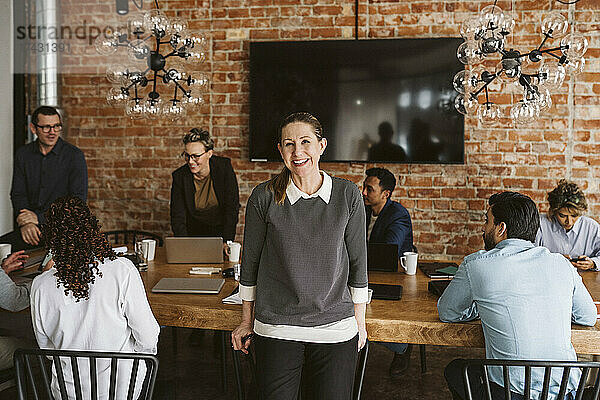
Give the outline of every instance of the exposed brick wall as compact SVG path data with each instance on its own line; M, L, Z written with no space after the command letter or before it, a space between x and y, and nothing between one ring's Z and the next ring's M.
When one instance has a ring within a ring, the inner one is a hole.
M103 76L104 66L114 61L96 54L92 46L73 46L71 55L63 55L62 103L69 117L68 139L83 150L88 161L90 182L89 199L105 228L136 228L169 234L170 172L182 163L176 156L181 152L180 137L190 126L208 127L215 138L217 153L231 157L240 183L241 212L238 239L242 239L245 204L251 189L280 169L278 163L253 163L248 161L248 43L252 40L310 40L352 38L354 34L354 2L337 0L189 0L163 1L159 5L168 14L183 17L196 29L210 30L212 37L211 59L200 68L212 74L210 104L201 107L181 123L132 121L121 110L106 105L104 97L110 86ZM590 203L590 216L600 216L599 164L600 159L600 0L582 0L575 5L565 6L553 0L499 1L497 5L513 12L517 25L511 41L529 48L540 43L539 27L544 14L553 9L564 11L579 32L586 32L590 41L585 72L573 81L569 79L553 97L552 117L541 120L535 128L513 129L507 119L500 128L483 128L472 117L465 120L465 165L410 165L376 164L389 168L399 179L393 198L404 204L412 214L416 245L427 258L458 258L482 247L481 226L487 197L498 190L518 190L531 196L546 210L545 195L561 177L571 178L584 187ZM364 38L439 37L458 36L459 23L492 1L411 1L389 2L360 0L359 37ZM63 24L78 24L83 20L101 25L126 18L116 16L113 1L84 1L62 0ZM374 163L323 163L323 169L360 184L365 170ZM511 101L509 95L495 97L495 101L507 103Z

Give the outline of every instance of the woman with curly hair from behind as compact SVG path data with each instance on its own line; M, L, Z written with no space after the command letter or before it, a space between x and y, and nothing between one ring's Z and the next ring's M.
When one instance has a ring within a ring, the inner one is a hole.
M556 188L549 192L547 198L550 206L547 215L541 215L539 228L536 239L536 245L543 246L554 252L563 254L576 267L583 270L595 269L600 266L600 224L591 218L583 215L587 209L587 202L584 194L577 184L561 179Z
M117 256L101 233L99 222L82 200L76 197L63 197L55 201L46 213L46 222L42 227L42 233L46 247L53 255L53 265L33 281L31 292L31 310L34 329L39 346L43 349L88 350L98 351L156 353L159 327L151 311L140 275L130 260ZM108 359L104 364L98 359L98 393L100 399L108 397L110 365ZM117 398L125 398L131 370L131 362L121 361L118 368ZM69 361L64 359L61 364L70 398L75 398L71 368ZM90 398L89 372L83 363L79 367L84 398ZM138 371L135 399L141 389L145 368L142 362ZM60 398L58 382L53 368L52 389L55 398Z

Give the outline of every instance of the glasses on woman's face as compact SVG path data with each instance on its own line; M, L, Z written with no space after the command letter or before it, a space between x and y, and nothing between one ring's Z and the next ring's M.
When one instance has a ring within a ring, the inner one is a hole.
M190 154L184 151L184 152L181 153L181 157L187 162L191 159L195 162L197 163L204 154L206 154L206 152L205 152L198 154Z
M36 127L40 129L43 133L48 133L52 130L55 132L61 132L63 127L62 124L58 123L60 124L50 125L39 125L35 124Z

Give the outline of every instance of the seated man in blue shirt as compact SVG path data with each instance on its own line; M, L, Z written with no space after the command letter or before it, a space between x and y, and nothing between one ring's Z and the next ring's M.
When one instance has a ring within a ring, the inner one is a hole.
M556 188L549 192L547 197L550 208L547 215L542 215L540 219L540 226L536 238L536 244L547 248L552 252L563 254L576 267L583 270L596 269L600 266L600 224L593 219L583 215L587 209L587 202L584 194L577 184L562 179Z
M78 196L86 202L88 178L86 163L83 152L78 148L66 142L60 137L63 127L61 117L55 108L47 106L40 106L33 112L30 126L31 132L37 136L37 140L18 149L15 155L11 194L11 199L18 229L0 237L0 243L11 243L14 250L36 247L40 245L40 231L39 227L44 221L44 213L55 199L68 195Z
M571 322L592 327L596 322L596 308L577 271L565 257L533 244L539 225L539 214L535 204L529 197L515 192L505 192L492 195L489 200L489 207L485 215L483 234L485 249L465 257L454 278L438 301L439 318L445 322L460 322L473 320L480 317L484 334L487 358L494 359L577 361L577 357L571 342ZM454 360L446 367L445 376L454 399L465 399L461 371L464 360ZM491 367L489 374L493 399L503 399L503 377L501 368ZM510 369L511 391L518 395L511 398L522 399L524 384L523 369ZM545 371L532 370L531 398L539 398ZM554 369L550 383L550 399L555 398L559 390L562 370ZM483 388L480 379L482 371L473 371L471 384L475 391L476 398L483 398ZM570 373L568 392L576 389L582 372L575 368Z
M367 177L363 184L363 197L366 209L367 241L371 243L386 243L398 245L398 257L402 256L404 252L413 251L413 239L411 218L407 210L401 204L390 199L396 184L395 176L389 170L382 168L371 168L366 171ZM408 368L412 346L404 343L383 343L386 347L395 352L393 360L388 371L393 378L399 376Z

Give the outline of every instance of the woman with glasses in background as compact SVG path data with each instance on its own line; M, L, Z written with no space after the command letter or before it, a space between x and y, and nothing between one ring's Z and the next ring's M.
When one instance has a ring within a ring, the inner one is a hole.
M184 149L182 156L186 163L172 173L171 201L170 205L171 227L175 236L223 237L224 242L235 238L239 207L239 193L237 179L229 158L213 155L214 143L208 131L193 128L183 138Z
M550 207L547 215L541 215L539 228L536 239L536 244L547 248L552 252L560 253L570 260L575 267L584 270L595 269L600 266L600 224L591 218L582 215L587 209L587 202L584 194L577 184L562 179L554 190L548 193L547 199Z

